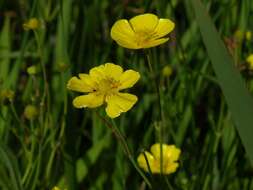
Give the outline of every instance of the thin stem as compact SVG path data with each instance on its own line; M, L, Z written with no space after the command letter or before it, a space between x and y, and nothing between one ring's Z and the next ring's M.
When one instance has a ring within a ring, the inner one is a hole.
M19 118L13 103L11 100L11 109L13 113L14 117L19 125L22 126L22 122L21 122L20 118Z
M126 155L133 165L137 171L138 172L149 187L151 190L152 188L152 186L148 179L145 175L140 169L137 165L132 154L124 137L120 131L117 127L114 121L113 120L111 124L106 118L102 116L96 111L96 114L104 123L113 133L117 139L118 140L119 140L121 144L124 149L124 151Z
M159 83L157 79L154 71L152 66L151 59L150 51L145 51L145 52L150 73L155 83L156 92L157 96L157 99L159 107L159 117L160 122L159 129L160 130L159 133L160 151L160 169L162 175L163 173L163 151L162 147L163 141L163 135L164 131L163 126L163 118L162 109L161 94L159 86Z

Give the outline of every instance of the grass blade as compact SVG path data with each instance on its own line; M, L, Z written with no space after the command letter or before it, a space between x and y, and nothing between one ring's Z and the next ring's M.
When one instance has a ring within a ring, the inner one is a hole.
M252 164L253 158L253 148L252 150L253 142L252 136L253 132L253 100L249 93L241 76L239 72L235 69L233 61L219 35L214 25L200 0L192 0L192 4L196 15L197 21L199 25L203 40L210 58L215 72L222 90L236 126L244 146Z

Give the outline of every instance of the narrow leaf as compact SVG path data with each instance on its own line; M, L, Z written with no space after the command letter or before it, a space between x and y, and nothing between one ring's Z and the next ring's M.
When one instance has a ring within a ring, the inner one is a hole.
M253 140L252 136L253 132L253 100L246 88L245 83L242 78L238 70L234 66L233 60L221 39L213 23L204 6L200 0L191 0L196 16L198 24L199 25L203 40L210 58L219 83L224 95L229 108L232 114L233 119L238 132L240 136L246 151L252 163L253 159Z

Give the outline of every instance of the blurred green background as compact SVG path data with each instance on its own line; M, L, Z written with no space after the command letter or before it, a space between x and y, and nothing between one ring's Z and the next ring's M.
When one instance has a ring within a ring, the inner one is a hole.
M164 134L166 144L174 144L181 149L180 165L177 172L166 177L171 186L167 185L164 176L145 174L152 182L153 189L198 190L253 190L252 180L253 170L232 120L231 115L215 75L199 31L191 1L187 0L111 0L0 0L0 148L0 190L42 190L51 189L57 185L62 189L75 190L91 190L110 189L114 190L133 189L149 189L139 174L126 156L120 144L109 129L93 110L84 109L80 110L73 107L71 102L77 94L66 90L66 84L70 77L82 73L86 73L93 67L108 62L119 64L125 69L133 69L141 73L141 79L130 91L139 97L137 104L128 112L115 119L115 123L124 135L135 158L145 149L158 141L160 120L158 120L159 108L157 101L155 88L151 81L143 50L129 50L118 46L110 37L110 28L116 20L123 18L129 19L136 15L149 12L157 15L161 18L168 18L174 21L176 25L175 30L171 33L169 42L151 49L153 67L160 86L164 119ZM251 94L253 93L252 72L245 59L253 52L253 39L250 35L253 25L253 0L205 0L204 3L227 49L234 61L235 68L240 71ZM31 18L37 18L40 26L34 30L25 30L21 25ZM166 75L163 70L167 67L173 70L172 75ZM96 111L106 117L103 106ZM28 104L33 106L32 113L27 110Z

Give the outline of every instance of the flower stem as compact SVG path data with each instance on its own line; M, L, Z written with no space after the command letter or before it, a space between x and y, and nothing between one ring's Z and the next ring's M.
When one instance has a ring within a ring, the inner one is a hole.
M150 50L146 50L145 53L149 70L152 78L152 80L154 80L157 97L157 99L159 107L159 118L160 122L159 129L159 133L160 151L160 170L162 175L163 173L163 152L162 148L163 140L163 132L164 134L163 123L164 119L163 118L162 109L161 94L159 85L159 81L157 80L156 75L152 66L151 59L151 52Z
M135 160L128 146L127 142L122 134L116 125L116 123L112 120L111 124L106 118L102 116L96 111L96 114L104 123L112 132L117 139L118 140L119 140L123 148L126 155L130 161L133 165L134 167L141 176L146 183L149 187L151 190L152 188L152 186L148 179L145 175L140 169L137 165Z

